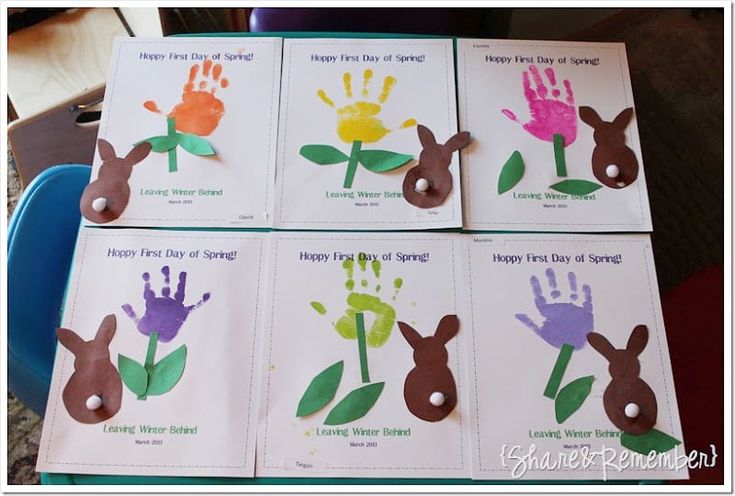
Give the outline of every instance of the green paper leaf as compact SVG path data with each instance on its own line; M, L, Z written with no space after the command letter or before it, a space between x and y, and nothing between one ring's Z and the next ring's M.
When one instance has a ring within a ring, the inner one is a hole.
M324 370L314 377L301 398L298 405L296 416L301 417L310 415L318 411L328 404L334 398L342 376L344 367L344 361L339 361Z
M587 195L601 188L602 185L587 180L569 179L557 183L550 186L550 188L563 193L578 196Z
M514 151L504 165L501 170L498 181L498 194L502 194L512 189L523 177L525 170L525 165L521 155L518 151Z
M300 150L300 155L309 160L319 165L330 165L342 163L348 161L349 157L335 147L328 145L303 145Z
M148 138L137 143L135 143L135 146L143 142L147 142L151 144L151 150L154 152L164 152L172 149L177 146L177 139L172 136L156 136L154 137Z
M373 172L386 172L402 166L411 160L414 157L411 155L382 150L360 150L358 157L359 162L367 169Z
M578 410L582 405L591 391L591 387L594 380L594 376L590 375L573 380L561 389L558 393L555 400L555 407L556 421L560 424L567 420L570 416Z
M161 360L153 366L150 372L150 377L148 385L147 395L161 395L171 390L179 380L183 373L186 361L186 345L182 345Z
M332 409L324 422L325 425L339 425L351 422L360 418L366 415L374 405L384 389L384 382L380 382L360 387L352 391L346 396Z
M634 435L623 432L621 436L621 445L633 451L647 456L651 451L658 453L665 453L681 443L680 441L656 429L652 429L646 433L639 435Z
M207 140L193 134L187 133L178 133L176 138L180 146L193 155L201 156L216 155L214 150Z
M122 381L132 392L138 396L145 394L148 384L148 374L143 365L119 353L118 358L118 368Z

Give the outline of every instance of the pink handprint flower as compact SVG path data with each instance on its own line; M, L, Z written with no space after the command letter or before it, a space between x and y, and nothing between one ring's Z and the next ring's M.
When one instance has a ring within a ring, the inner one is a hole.
M567 174L564 158L563 148L570 145L576 140L577 132L577 114L573 92L569 80L562 81L565 91L564 100L561 91L558 87L555 72L551 67L544 69L544 74L548 82L547 87L539 70L535 65L530 65L529 70L522 73L523 91L529 109L530 119L527 123L521 123L515 113L509 109L505 108L500 111L511 120L521 125L526 131L542 141L552 142L554 146L557 175L564 178Z

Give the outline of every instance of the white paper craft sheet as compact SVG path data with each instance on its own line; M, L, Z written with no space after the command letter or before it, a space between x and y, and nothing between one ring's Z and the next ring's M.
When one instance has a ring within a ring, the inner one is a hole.
M257 418L258 348L268 235L247 233L176 232L82 228L61 326L75 331L85 342L93 339L104 316L114 314L117 328L108 348L111 364L119 369L120 354L144 365L151 339L141 331L150 331L154 322L161 331L153 363L158 364L181 346L187 347L183 374L168 392L139 399L124 382L120 410L108 420L91 424L74 421L62 400L62 392L75 371L75 356L62 343L58 346L36 470L48 472L119 475L198 476L253 477ZM182 300L178 281L181 273L186 272L185 294ZM147 273L153 299L144 296L144 273ZM129 305L141 321L137 324L127 313L123 305ZM166 285L162 267L169 267L170 283ZM181 311L172 319L170 310L179 306Z
M176 120L176 132L192 134L210 145L215 154L210 156L194 155L180 144L171 151L151 151L145 159L134 165L128 182L130 189L129 203L119 218L104 225L154 227L268 227L272 225L273 190L277 129L282 39L277 38L117 38L114 44L98 137L111 143L118 157L125 157L136 143L155 137L159 147L170 133L166 119L173 114ZM95 155L91 181L98 179L102 162L98 148ZM176 170L171 172L171 152L176 155Z
M269 287L268 324L264 337L263 371L259 433L258 476L323 477L407 477L438 478L469 477L467 380L462 342L469 337L467 316L462 310L461 257L461 238L457 235L427 234L336 234L328 235L290 233L274 235ZM454 378L458 397L455 408L443 419L429 423L412 414L404 398L404 385L414 365L413 351L395 323L386 330L381 323L395 318L412 326L422 337L432 337L442 316L458 315L459 331L446 345L449 369ZM312 414L297 417L298 407L311 381L322 371L341 361L343 370L334 398ZM330 423L328 419L352 390L382 383L383 390L364 416L348 422ZM357 336L338 330L353 321L356 308L365 308L367 381L362 373ZM377 256L382 265L376 270L370 259L363 270L355 260L351 280L340 256L356 256L361 252Z
M483 230L591 232L619 231L626 232L652 230L647 190L628 66L624 44L547 41L458 39L457 69L460 129L470 131L474 138L472 145L462 150L464 225L467 230ZM611 147L639 164L637 178L622 188L604 187L600 178L593 174L592 156ZM582 106L592 107L603 121L611 122L625 108L633 108L632 121L614 133L615 143L606 147L595 143L593 127L581 120L579 113ZM552 139L554 133L564 135L566 176L559 175ZM589 193L568 194L551 187L561 184L599 188ZM525 169L518 178L518 167L503 167L515 151L520 153ZM504 169L509 175L501 189L501 173ZM524 72L528 80L524 86Z
M284 53L274 227L293 229L320 229L411 230L435 228L461 227L461 189L459 185L459 155L456 151L447 165L452 177L453 187L447 199L437 207L426 209L415 207L402 197L402 184L407 172L416 165L416 159L388 172L372 172L361 163L356 163L353 181L349 187L345 186L350 156L358 157L380 150L419 158L422 148L417 135L416 122L429 128L440 145L457 133L453 46L451 39L286 39L284 43ZM305 144L330 147L330 165L319 165L301 155ZM354 147L359 140L359 151Z
M636 479L647 480L687 478L686 456L678 410L650 243L649 235L473 235L466 244L472 321L468 352L474 366L471 376L473 450L473 477L479 479ZM638 357L641 377L655 393L658 408L655 429L683 443L665 452L663 459L645 464L646 457L622 447L621 432L609 419L603 405L603 394L611 380L608 361L585 340L589 331L600 333L617 349L624 349L634 328L640 324L648 328L648 343ZM547 384L560 354L562 340L575 346L556 393L546 397ZM563 389L574 381L592 376L591 391L586 397L572 386L565 393ZM559 422L556 409L573 403L572 395L583 400L568 418Z

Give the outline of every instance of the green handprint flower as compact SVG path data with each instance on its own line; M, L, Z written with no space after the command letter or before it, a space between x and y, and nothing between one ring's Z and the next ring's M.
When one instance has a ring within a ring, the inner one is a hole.
M345 260L342 265L347 278L344 286L349 292L346 299L347 307L344 314L333 323L334 328L341 337L352 340L357 339L360 353L361 369L363 373L363 382L369 382L369 377L366 352L361 352L365 347L378 348L384 345L390 337L396 320L396 313L394 307L380 298L381 287L380 278L382 266L380 260L374 260L370 263L371 271L375 279L374 294L355 291L355 260ZM367 290L370 284L368 278L370 274L367 269L367 256L363 253L358 253L357 260L360 277L360 288ZM394 293L391 300L395 300L404 282L401 278L395 278L393 282ZM319 302L313 301L310 305L321 315L326 314L326 307ZM369 328L365 328L365 315L373 317Z
M367 347L376 348L383 346L389 339L396 321L396 312L392 305L382 299L380 294L382 287L380 283L381 264L379 260L374 260L370 263L371 271L367 270L368 255L360 252L357 256L360 278L359 285L360 291L356 290L355 271L355 260L345 260L342 265L347 277L345 287L348 292L346 300L347 309L333 324L334 329L343 338L357 341L361 375L363 385L352 391L335 406L324 421L325 425L339 425L351 422L366 415L379 398L384 388L384 382L371 383L368 366ZM345 364L341 361L328 367L314 377L302 396L297 409L297 416L302 417L310 415L320 410L333 400L342 377ZM317 301L313 301L309 304L320 315L324 315L328 312L325 305ZM402 278L394 278L392 300L395 300L403 284ZM373 290L369 290L371 276L375 279ZM366 316L372 320L366 332Z

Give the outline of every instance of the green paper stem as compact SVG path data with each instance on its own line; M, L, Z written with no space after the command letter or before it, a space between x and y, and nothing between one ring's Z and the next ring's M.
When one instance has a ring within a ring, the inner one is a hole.
M351 189L354 178L357 168L360 151L362 142L358 140L353 142L350 155L346 174L342 188Z
M177 146L175 146L168 150L168 158L169 172L177 172ZM170 116L167 120L167 136L176 140L175 120Z
M153 370L158 339L158 333L154 331L150 333L148 346L145 360L144 367L150 378L151 371ZM139 395L137 399L142 400L146 400L147 396L147 387L146 391L143 395Z
M562 177L567 177L567 172L565 159L564 144L564 139L562 134L553 134L553 141L554 153L556 169L557 176Z
M370 381L367 357L366 339L364 321L364 315L361 311L355 314L356 326L356 331L358 348L361 372L362 383L369 383Z
M561 348L549 378L545 389L543 395L548 398L553 399L556 397L558 391L563 377L575 347L565 343Z

